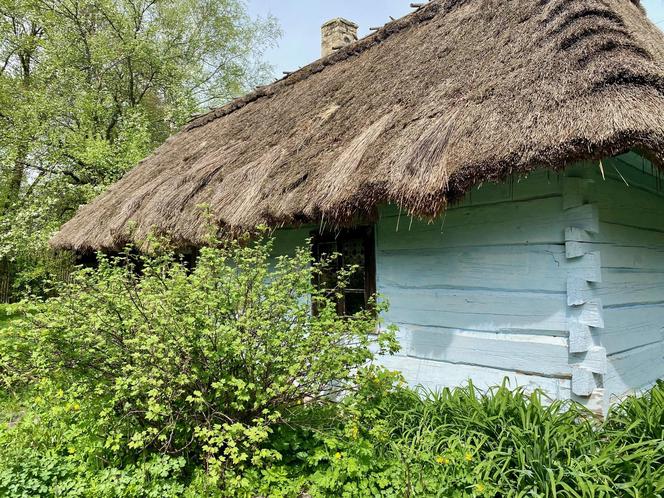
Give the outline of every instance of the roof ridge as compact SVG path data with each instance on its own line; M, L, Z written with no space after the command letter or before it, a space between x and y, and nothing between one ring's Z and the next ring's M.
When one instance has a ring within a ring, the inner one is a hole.
M305 80L311 76L322 71L327 67L343 61L360 54L391 37L413 26L430 20L440 12L442 0L430 0L425 4L418 7L416 11L387 23L378 30L344 47L325 57L320 58L272 83L258 87L253 91L235 99L220 107L198 116L193 117L184 127L184 131L189 131L206 125L215 120L226 116L263 97L272 97L279 89L290 86ZM456 4L460 0L453 0L449 3Z

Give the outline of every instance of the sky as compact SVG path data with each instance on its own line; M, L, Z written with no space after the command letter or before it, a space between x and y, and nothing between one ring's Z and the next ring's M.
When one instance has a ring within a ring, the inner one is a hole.
M320 27L325 21L338 17L344 17L360 25L360 37L370 33L369 28L381 26L389 21L389 16L398 18L412 11L409 0L245 0L252 17L264 17L271 14L279 20L283 35L274 49L270 49L265 55L265 60L274 67L275 76L281 76L283 71L293 71L319 58L320 54ZM664 0L641 0L652 20L664 30Z

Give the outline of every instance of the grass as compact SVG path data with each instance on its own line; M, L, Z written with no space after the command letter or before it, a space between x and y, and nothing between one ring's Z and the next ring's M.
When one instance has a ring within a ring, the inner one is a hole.
M0 304L0 329L8 325L11 320L7 313L6 306L7 305Z

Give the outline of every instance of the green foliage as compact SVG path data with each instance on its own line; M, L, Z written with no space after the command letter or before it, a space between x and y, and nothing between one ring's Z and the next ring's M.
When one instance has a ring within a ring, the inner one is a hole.
M10 315L9 306L7 305L0 304L0 329L8 325L10 320Z
M259 491L272 496L297 496L295 489L306 489L314 497L343 496L538 497L571 497L661 496L664 491L663 440L658 422L664 414L664 382L642 397L628 397L602 424L578 404L557 402L544 404L541 393L527 394L520 390L512 391L505 385L483 394L472 386L437 393L396 388L378 379L374 386L345 401L339 414L340 424L333 429L290 433L293 459L274 466L256 480Z
M17 496L242 496L299 497L304 489L311 497L615 497L658 497L664 492L664 470L660 464L664 440L643 438L639 444L625 443L629 427L642 424L634 410L603 422L585 418L586 412L575 404L544 407L536 394L529 396L500 387L486 397L471 387L437 394L394 387L395 374L380 372L367 373L359 392L337 405L300 407L288 423L275 425L263 446L281 454L281 458L266 465L248 465L222 489L218 480L186 458L145 452L132 458L107 449L96 418L102 406L76 390L60 391L47 382L20 403L0 403L3 423L13 412L12 427L0 429L0 445L7 449L0 457L0 495ZM636 403L661 416L663 406L649 403L653 396L663 396L664 384L660 384L642 398L626 398L627 409Z
M0 446L6 449L0 456L0 496L27 497L67 496L72 497L155 497L182 496L189 479L185 471L185 458L174 456L147 455L122 462L104 447L104 440L99 431L98 412L104 408L102 397L87 396L79 389L73 388L65 391L48 381L42 381L32 391L26 392L19 398L6 398L0 407Z
M388 353L397 349L393 331L379 331L375 317L385 308L383 303L350 317L337 316L334 295L314 286L315 276L328 262L314 262L309 248L300 249L293 257L272 257L272 242L242 240L203 248L193 271L170 253L149 257L123 256L113 259L100 255L98 268L82 270L58 296L24 308L25 319L9 328L4 375L6 386L16 386L28 379L47 379L63 393L39 395L50 400L62 395L76 395L76 406L96 406L92 423L82 429L96 441L92 447L104 453L103 460L134 464L139 455L176 455L205 470L209 479L230 492L245 488L244 470L263 468L283 458L281 453L268 443L276 427L292 424L297 413L324 407L357 388L360 374L376 352ZM340 272L338 293L349 278L352 268ZM75 421L64 425L80 430ZM312 315L312 302L319 311Z
M261 62L261 53L280 34L274 19L250 19L241 0L0 0L0 269L3 261L12 261L24 279L16 284L15 292L28 293L43 286L43 273L57 277L48 267L46 242L63 221L68 220L79 205L91 200L164 141L192 115L224 102L270 76L270 68Z

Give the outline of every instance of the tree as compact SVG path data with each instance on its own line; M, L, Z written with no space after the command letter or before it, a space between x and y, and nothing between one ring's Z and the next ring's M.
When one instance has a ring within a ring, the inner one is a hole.
M268 76L271 69L260 61L262 52L280 33L273 18L251 20L241 0L0 0L0 259L30 269L45 255L47 238L82 204L97 195L161 143L191 116L210 106L220 105Z

